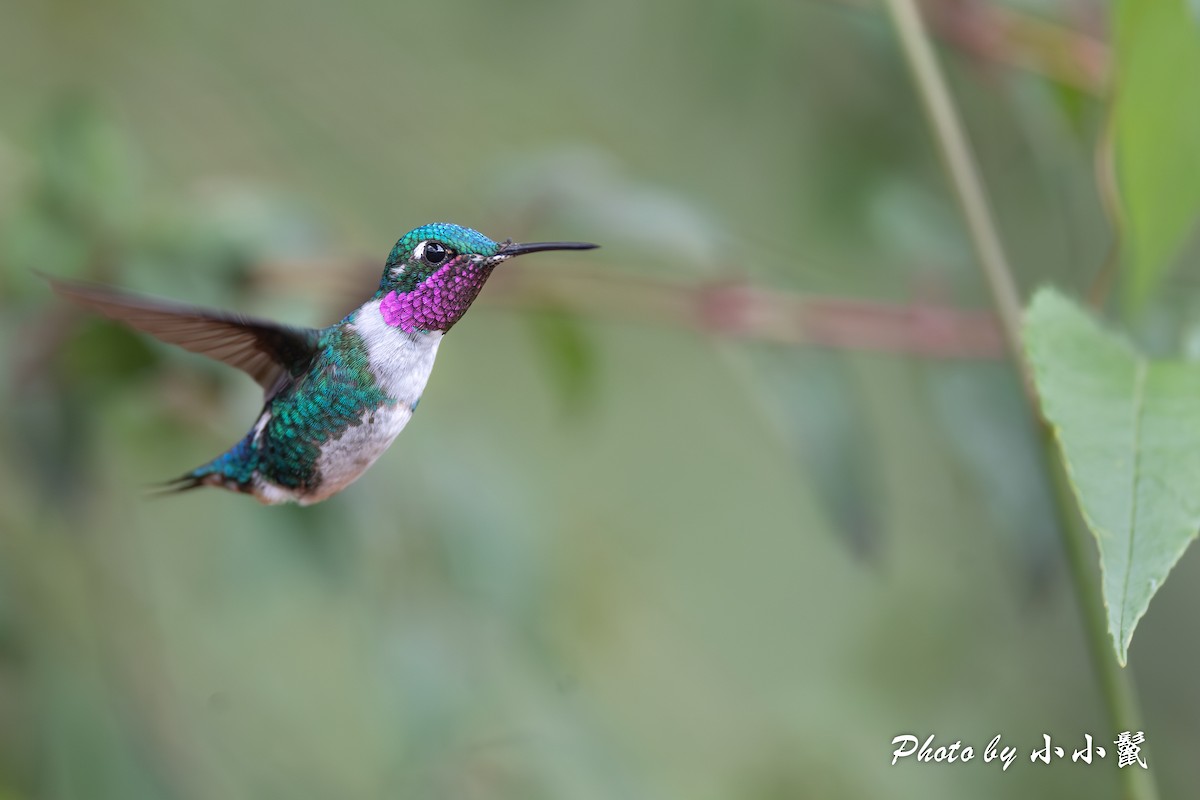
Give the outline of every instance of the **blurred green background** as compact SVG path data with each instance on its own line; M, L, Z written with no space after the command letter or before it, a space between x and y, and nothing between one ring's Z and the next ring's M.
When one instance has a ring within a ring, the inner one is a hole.
M1044 732L1069 747L1114 739L1097 696L1025 408L1003 362L813 349L703 334L639 301L644 279L686 287L737 279L774 292L985 309L988 302L887 17L872 3L763 0L316 2L0 0L0 443L0 798L608 798L1115 797L1116 764L1029 764ZM311 325L328 323L373 290L385 254L405 230L436 219L460 222L499 238L597 240L603 250L527 263L520 285L491 288L445 343L418 415L386 456L351 489L315 508L261 507L248 498L210 490L147 501L143 486L193 468L242 436L261 400L245 376L64 307L31 270L116 283L129 289ZM943 54L1024 291L1046 281L1082 293L1096 277L1112 243L1092 167L1106 112L1095 86L1002 63L986 23L995 9L1105 35L1104 3L932 3ZM1150 762L1165 797L1182 795L1199 782L1200 650L1193 636L1200 562L1189 555L1160 594L1133 646ZM1016 764L890 765L892 737L905 732L982 747L997 733L1022 751ZM567 272L610 278L639 313L578 313L580 303L535 291ZM1143 332L1175 343L1197 290L1183 275Z

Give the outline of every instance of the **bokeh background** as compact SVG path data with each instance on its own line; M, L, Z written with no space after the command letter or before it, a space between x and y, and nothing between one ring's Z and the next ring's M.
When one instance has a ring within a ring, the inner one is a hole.
M192 798L611 798L1116 797L1116 764L1029 764L1044 732L1074 749L1086 733L1111 743L1062 559L1039 455L1015 380L989 337L988 301L887 16L873 2L718 0L311 2L0 0L0 799ZM315 508L271 507L213 490L148 501L144 488L208 459L240 437L258 410L260 392L245 376L63 306L33 270L305 324L328 324L373 290L384 255L405 230L436 219L471 225L499 238L597 240L599 252L533 257L499 274L444 346L418 415L386 456L351 489ZM1048 282L1081 294L1096 282L1114 242L1093 168L1106 117L1107 5L1086 0L926 3L1024 292ZM1200 777L1195 610L1200 562L1186 556L1142 623L1132 651L1152 766L1165 797L1189 795ZM1006 773L993 764L889 766L893 737L904 732L982 747L997 733L1022 753ZM1197 287L1179 272L1169 297L1141 322L1145 341L1185 342ZM823 311L840 334L762 322L778 307ZM896 316L913 341L870 334Z

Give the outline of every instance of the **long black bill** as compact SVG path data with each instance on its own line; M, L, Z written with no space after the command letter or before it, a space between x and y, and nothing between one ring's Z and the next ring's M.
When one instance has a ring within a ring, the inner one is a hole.
M585 250L599 248L597 244L580 242L539 242L537 243L504 243L496 254L498 256L511 256L543 251L566 250Z

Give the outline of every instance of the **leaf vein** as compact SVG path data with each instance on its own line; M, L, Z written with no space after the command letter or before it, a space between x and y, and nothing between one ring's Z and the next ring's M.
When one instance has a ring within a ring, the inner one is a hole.
M1144 396L1147 368L1147 361L1138 357L1135 361L1135 370L1133 390L1133 409L1131 452L1132 458L1131 491L1128 531L1128 540L1124 579L1122 588L1120 629L1123 648L1126 641L1126 615L1129 609L1128 601L1130 580L1134 555L1134 543L1138 506L1141 460L1142 453L1139 443L1145 401Z

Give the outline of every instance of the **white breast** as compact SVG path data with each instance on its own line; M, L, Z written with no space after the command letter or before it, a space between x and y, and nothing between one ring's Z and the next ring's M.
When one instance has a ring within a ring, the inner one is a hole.
M442 332L407 333L384 322L380 309L380 301L370 301L358 310L352 329L361 336L367 348L369 361L381 388L403 404L411 406L421 397L430 374L442 336Z
M442 333L407 333L384 322L379 309L379 301L370 301L360 309L351 328L362 337L367 349L369 362L380 387L395 402L364 414L361 424L350 426L340 438L325 444L317 464L322 480L318 492L299 500L303 504L318 502L339 491L359 477L386 450L412 417L412 412L424 390L433 366Z

